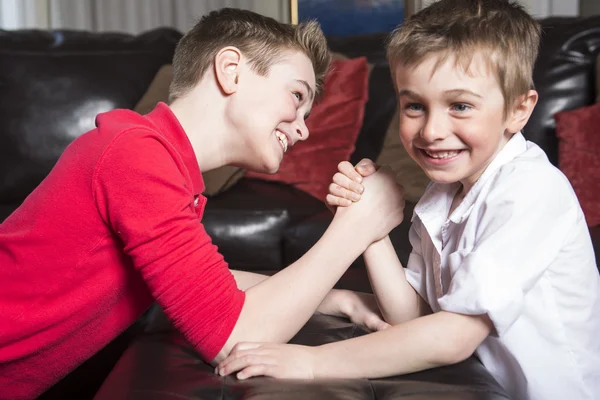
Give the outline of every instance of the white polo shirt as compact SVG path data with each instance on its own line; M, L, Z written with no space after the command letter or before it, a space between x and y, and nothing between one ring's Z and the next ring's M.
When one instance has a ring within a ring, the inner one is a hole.
M407 280L426 301L435 313L441 310L470 315L488 314L496 330L478 347L476 354L488 370L515 400L577 400L600 399L600 280L588 228L576 197L566 177L549 162L544 152L518 132L499 153L453 213L448 217L453 198L460 185L432 183L415 208L409 237L413 248L406 270Z

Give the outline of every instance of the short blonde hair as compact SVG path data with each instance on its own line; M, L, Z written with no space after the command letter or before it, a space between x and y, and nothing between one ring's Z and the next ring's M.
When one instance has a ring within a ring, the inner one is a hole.
M317 97L321 92L324 79L329 67L331 58L324 35L318 23L311 21L295 25L283 24L271 18L246 10L230 8L225 8L207 14L181 39L176 48L173 61L173 78L169 91L169 101L172 101L186 93L197 84L214 62L214 58L221 49L228 46L235 46L245 55L256 72L262 75L267 75L271 65L282 59L285 51L294 50L304 53L311 61L315 73Z
M415 67L430 56L438 57L436 68L450 57L467 72L475 53L480 52L487 56L491 69L495 74L505 100L505 117L516 98L534 88L532 75L535 61L538 53L541 29L539 23L533 18L516 2L507 0L440 0L410 17L391 34L387 46L387 57L393 72L396 66Z

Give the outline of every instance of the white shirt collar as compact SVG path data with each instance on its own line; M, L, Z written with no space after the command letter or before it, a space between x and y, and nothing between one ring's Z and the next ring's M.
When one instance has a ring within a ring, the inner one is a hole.
M439 238L441 242L441 228L449 222L460 223L468 217L477 198L486 181L491 177L504 165L508 163L527 150L527 142L521 132L517 132L501 150L487 167L484 172L449 218L448 214L454 197L461 184L458 182L448 184L432 182L417 204L414 210L413 217L418 216L429 232L432 238Z

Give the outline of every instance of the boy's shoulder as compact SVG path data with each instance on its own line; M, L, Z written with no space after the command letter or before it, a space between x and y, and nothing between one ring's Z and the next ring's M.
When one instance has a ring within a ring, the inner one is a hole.
M500 167L498 169L490 181L486 197L491 196L503 198L511 198L518 201L526 200L527 203L542 203L547 202L560 203L560 207L574 207L578 202L576 195L569 181L559 168L552 164L543 150L533 142L527 142L527 149L522 153Z
M545 152L536 144L528 141L526 150L498 168L495 179L497 183L506 180L514 182L516 184L521 183L525 185L530 184L535 187L542 186L566 188L570 186L569 182L565 175L555 166L550 162Z
M96 118L96 127L100 130L110 130L111 132L118 133L126 131L135 128L142 128L155 129L152 123L144 116L138 113L128 109L116 109L99 114Z

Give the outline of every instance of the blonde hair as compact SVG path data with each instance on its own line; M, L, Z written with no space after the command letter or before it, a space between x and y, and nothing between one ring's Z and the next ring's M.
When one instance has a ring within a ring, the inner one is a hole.
M181 39L176 48L173 61L173 78L169 91L169 102L185 94L197 84L211 66L218 51L227 46L237 47L248 59L252 67L258 74L267 75L271 65L282 59L285 51L294 50L302 52L310 59L316 76L316 87L317 97L321 92L324 79L329 67L331 58L324 35L318 23L311 21L295 25L283 24L273 19L247 10L229 8L225 8L206 15Z
M541 29L539 23L533 18L516 2L507 0L440 0L409 18L391 34L387 46L387 57L393 72L396 66L415 67L430 56L438 57L435 69L450 57L467 72L476 53L481 52L488 57L488 65L495 74L504 97L506 115L517 98L534 87L532 78L534 65L538 52Z

